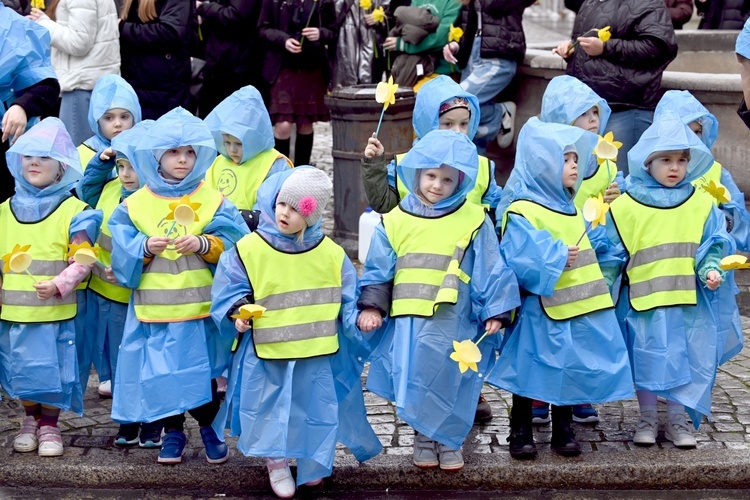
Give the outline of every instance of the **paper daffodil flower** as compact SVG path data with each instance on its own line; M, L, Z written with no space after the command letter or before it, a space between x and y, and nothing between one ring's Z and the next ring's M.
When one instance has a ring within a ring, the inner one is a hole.
M256 304L247 304L242 306L241 306L236 314L231 315L232 318L237 319L247 320L260 318L267 308Z
M94 255L98 255L99 249L98 247L93 247L88 241L84 241L79 244L71 243L68 245L68 249L67 258L75 258L75 255L81 250L90 252L94 254Z
M604 201L601 193L596 197L592 197L587 200L586 201L583 208L583 215L585 220L590 223L592 229L597 227L597 225L606 225L606 218L605 216L609 209L609 204Z
M27 245L23 246L16 244L10 252L2 257L4 263L3 272L7 272L11 271L15 273L20 273L25 271L29 266L33 260L30 254L27 253L31 246L32 245Z
M165 220L173 220L182 225L186 226L195 221L199 221L199 218L196 212L202 205L201 203L194 203L190 202L189 196L185 195L180 198L179 200L169 204L170 211Z
M728 190L724 186L718 185L712 180L708 184L704 184L702 187L706 192L716 199L719 204L727 203L731 201L731 196Z
M462 29L460 27L456 27L452 24L451 24L449 33L448 42L459 42L462 37L464 33Z
M387 82L379 82L376 87L375 96L376 101L384 105L384 109L387 109L390 104L395 104L395 96L398 89L398 84L394 84L393 77L391 74Z
M483 358L476 344L470 340L465 340L460 342L453 341L454 352L450 356L451 359L459 364L459 369L461 373L465 373L469 368L476 372L478 371L477 363Z
M372 0L359 0L359 7L365 10L370 10L372 7Z
M611 37L610 26L606 26L606 27L597 30L597 35L599 39L603 42L607 42Z
M381 6L373 10L371 14L376 23L381 23L385 21L386 17L384 10L385 9Z
M720 262L720 269L727 271L739 269L746 269L750 268L750 263L747 262L747 257L741 255L735 254L723 258Z
M600 164L606 160L616 161L619 149L622 145L622 143L614 140L613 134L611 131L600 137L594 150L594 152Z

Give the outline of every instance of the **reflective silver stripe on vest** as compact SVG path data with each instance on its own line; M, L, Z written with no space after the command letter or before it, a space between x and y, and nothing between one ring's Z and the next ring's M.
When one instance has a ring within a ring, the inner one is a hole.
M341 301L341 287L325 288L293 291L270 295L261 299L257 299L256 303L270 310L277 310L311 305L332 304L340 305Z
M541 297L542 303L545 307L553 307L573 303L605 294L609 295L609 288L604 280L600 279L598 280L569 287L555 291L552 297Z
M55 298L44 300L40 300L35 291L16 291L4 289L2 293L3 300L3 304L11 306L22 306L45 307L64 305L76 304L77 297L77 293L71 293L66 297L62 299Z
M34 259L30 264L27 270L31 274L37 276L57 276L68 267L68 263L61 260L38 260ZM24 274L26 273L15 273L9 272L8 275L15 274Z
M662 260L672 258L686 258L684 257L695 258L699 244L690 242L682 242L680 243L666 243L640 250L633 255L628 263L627 270L640 266Z
M181 289L177 290L134 290L134 303L136 306L143 305L181 305L196 304L211 301L211 285L202 287Z
M461 261L464 254L464 250L457 246L452 256L448 256L428 253L409 253L403 256L397 258L396 267L396 272L402 269L430 269L443 271L447 270L452 260L456 260Z
M155 257L147 266L144 273L160 273L177 275L183 272L199 270L207 268L205 261L195 253L182 256L176 260L173 260L162 257Z
M112 240L111 236L105 235L104 233L100 232L96 242L101 248L110 253L112 253L113 248L112 244Z
M459 280L458 276L450 274L445 276L444 280L440 286L424 284L407 283L403 283L395 285L393 291L393 300L406 299L419 299L432 301L436 300L438 293L441 289L453 289L458 290Z
M329 337L337 335L337 323L335 319L333 320L322 321L303 324L286 326L282 327L253 329L253 339L256 344L262 344L284 342L304 340L316 338Z
M598 264L595 250L591 249L580 250L576 259L570 268L566 268L565 271L567 271L593 264Z
M657 292L674 291L693 291L697 288L695 283L696 277L693 275L688 276L678 275L676 276L664 276L633 284L630 284L630 295L631 299L643 297Z

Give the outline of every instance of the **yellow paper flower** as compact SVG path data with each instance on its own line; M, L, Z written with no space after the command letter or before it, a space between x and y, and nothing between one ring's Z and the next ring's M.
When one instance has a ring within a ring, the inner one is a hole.
M594 153L597 157L598 161L600 164L607 160L614 161L617 159L619 149L622 145L622 143L614 140L613 134L611 131L603 136L600 136L597 144L594 149Z
M71 243L68 246L68 252L66 258L74 257L76 253L80 250L84 250L93 252L93 254L98 256L99 251L99 247L93 247L88 241L84 241L79 244Z
M603 42L607 42L611 37L610 26L606 26L606 27L597 30L597 35L599 39Z
M4 260L3 272L7 273L12 270L15 272L23 272L31 262L31 256L27 253L31 246L31 245L22 246L17 243L10 252L2 257L3 262ZM17 263L21 263L26 264L23 270L16 266ZM11 268L11 262L13 262L13 266ZM24 257L28 256L28 259ZM25 262L27 259L28 263Z
M386 110L390 104L395 104L395 96L398 89L398 84L395 84L391 74L387 82L379 82L376 87L375 96L376 101L383 104Z
M31 0L31 6L32 8L36 8L41 10L45 10L46 8L44 0Z
M585 220L590 223L592 229L597 227L597 225L606 225L606 214L610 208L608 203L604 202L601 192L597 197L592 197L587 200L586 201L583 208L583 215Z
M231 315L232 318L237 319L247 320L260 318L267 308L256 304L247 304L240 307L237 314Z
M203 205L200 203L191 203L188 195L184 195L179 200L169 204L170 211L165 220L175 220L181 225L185 226L193 222L200 220L196 211Z
M365 10L370 10L372 7L372 0L359 0L359 7Z
M459 369L461 373L465 373L469 368L476 372L478 371L477 363L481 361L482 355L475 343L470 340L465 340L460 342L453 341L454 352L450 356L451 359L459 364Z
M747 263L747 257L741 255L735 254L723 258L720 262L720 268L726 271L738 269L746 269L750 268L750 263Z
M716 199L719 204L727 203L731 201L731 196L728 190L724 186L718 185L712 180L708 184L704 184L702 187L706 192Z
M459 27L455 27L451 23L448 40L449 43L455 41L455 42L459 42L462 37L464 33L462 29Z
M377 23L381 23L385 21L386 17L384 10L385 9L381 6L373 10L371 14L373 18Z

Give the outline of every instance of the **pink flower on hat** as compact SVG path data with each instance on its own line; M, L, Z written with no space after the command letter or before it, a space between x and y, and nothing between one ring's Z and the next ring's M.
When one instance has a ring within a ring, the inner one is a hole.
M317 200L312 196L308 195L300 199L298 205L298 210L300 214L304 217L308 217L316 210L317 206Z

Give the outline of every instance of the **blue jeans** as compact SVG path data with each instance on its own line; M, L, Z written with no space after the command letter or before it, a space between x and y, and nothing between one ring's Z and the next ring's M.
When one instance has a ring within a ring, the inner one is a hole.
M88 90L75 90L62 93L60 112L60 119L65 126L75 146L79 145L85 140L94 135L93 131L89 128L88 117L89 105L92 91Z
M643 133L653 122L654 111L635 109L631 109L623 111L612 112L607 124L606 132L613 132L615 141L620 141L623 145L619 150L617 163L618 169L622 171L625 176L629 174L629 165L627 159L627 155L630 150L640 138Z
M476 36L473 42L471 55L467 65L462 72L460 85L466 91L476 96L480 105L480 120L478 129L474 139L478 147L482 144L486 149L486 143L496 137L501 127L504 108L501 104L494 102L494 98L511 83L518 65L515 61L502 59L487 59L480 57L481 44L482 36Z

